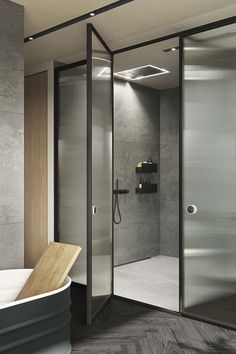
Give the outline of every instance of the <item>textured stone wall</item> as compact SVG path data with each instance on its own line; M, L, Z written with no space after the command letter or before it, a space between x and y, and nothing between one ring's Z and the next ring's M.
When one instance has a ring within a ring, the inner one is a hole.
M7 0L0 0L0 13L1 17L0 26L0 128L0 269L23 267L24 213L24 143L23 139L24 133L24 72L23 49L23 33L24 23L23 7Z
M160 96L160 246L160 255L173 256L178 257L179 253L179 92L178 88L161 91Z
M119 187L122 189L129 189L129 194L119 196L122 221L120 225L115 225L114 234L115 263L116 265L158 255L160 250L159 221L159 186L158 193L152 194L136 194L135 189L138 185L141 175L135 173L135 169L137 162L145 160L151 157L154 162L159 162L159 147L160 143L159 138L160 107L159 100L159 91L145 87L117 80L115 84L115 125L114 129L115 143L114 177L119 179ZM151 175L146 174L142 177L150 177L152 182L159 184L159 173L155 173Z

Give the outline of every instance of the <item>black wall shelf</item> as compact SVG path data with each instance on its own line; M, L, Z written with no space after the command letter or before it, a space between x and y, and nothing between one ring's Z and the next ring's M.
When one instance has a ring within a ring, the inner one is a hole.
M147 164L142 164L142 166L140 167L136 167L136 173L153 173L157 172L157 164L153 163L154 164L150 164L146 163Z
M142 188L136 188L136 193L140 194L153 193L157 193L157 184L142 184Z

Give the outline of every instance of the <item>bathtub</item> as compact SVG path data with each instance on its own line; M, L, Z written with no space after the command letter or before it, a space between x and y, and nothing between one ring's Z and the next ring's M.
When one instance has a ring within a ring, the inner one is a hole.
M32 271L32 269L19 269L15 270L6 270L0 271L0 354L67 354L71 353L70 336L70 306L71 302L70 295L70 289L71 279L67 277L62 287L54 291L40 295L17 301L14 300Z

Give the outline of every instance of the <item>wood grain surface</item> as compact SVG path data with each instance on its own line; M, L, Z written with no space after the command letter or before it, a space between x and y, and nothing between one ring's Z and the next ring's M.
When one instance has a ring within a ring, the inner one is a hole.
M24 159L25 163L24 172L25 176L24 195L25 202L24 221L24 238L25 250L24 254L25 260L25 267L29 268L33 268L48 245L47 229L48 225L47 218L47 206L48 200L47 185L48 187L47 178L48 170L47 165L48 161L47 154L47 108L48 92L47 87L48 85L47 72L42 72L37 74L32 75L25 78L25 108L24 131Z
M51 242L41 257L16 299L18 300L52 291L57 289L61 287L66 277L80 252L81 248L78 246L71 245L59 243Z

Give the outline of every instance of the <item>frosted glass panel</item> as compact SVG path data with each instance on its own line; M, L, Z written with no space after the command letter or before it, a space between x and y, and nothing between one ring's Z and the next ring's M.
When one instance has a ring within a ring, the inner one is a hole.
M236 325L236 311L235 307L236 295L236 41L235 24L188 37L184 41L184 93L183 148L183 209L184 221L183 227L184 237L184 312L229 325ZM187 206L191 206L186 210Z
M86 149L87 140L86 137L86 64L72 69L63 70L59 72L59 104L58 127L58 171L59 223L59 232L60 242L78 245L82 247L80 254L70 273L72 280L77 283L86 284L86 244L87 240L86 221L87 206L86 187L87 182L86 173L87 160Z

